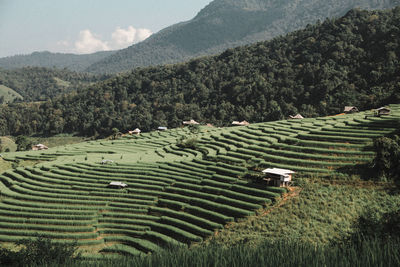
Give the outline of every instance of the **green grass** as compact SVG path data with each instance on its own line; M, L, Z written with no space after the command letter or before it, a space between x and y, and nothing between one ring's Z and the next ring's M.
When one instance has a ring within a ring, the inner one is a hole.
M213 240L218 243L228 245L240 244L244 240L249 243L258 244L264 240L277 241L285 240L318 245L339 241L348 236L354 231L353 226L359 216L369 209L382 211L394 209L400 205L400 196L391 194L383 185L366 182L360 180L332 182L317 178L313 179L302 179L300 183L301 189L299 195L288 200L281 206L273 209L266 215L253 216L230 225L219 233Z
M368 208L374 207L378 210L390 209L400 204L399 196L387 194L383 185L366 183L346 173L346 168L358 163L368 163L373 156L370 144L372 138L393 132L393 122L400 121L400 109L393 109L394 116L387 118L373 118L365 120L361 114L292 121L279 121L254 124L247 127L203 129L197 136L199 147L183 149L176 145L179 137L194 138L185 128L158 132L144 133L137 137L126 136L117 140L96 140L80 143L80 137L60 136L35 140L50 146L50 150L4 153L0 165L6 171L0 175L0 239L4 242L11 242L23 237L33 237L35 230L61 242L75 236L89 254L104 253L108 257L114 254L135 255L159 252L164 247L174 245L190 247L205 240L226 246L233 246L241 244L262 245L265 240L273 242L293 242L318 246L341 240L351 234L357 218ZM260 171L266 167L278 167L296 170L295 181L301 188L300 194L287 198L281 196L288 192L284 189L270 187L262 182ZM122 181L130 186L126 189L111 189L106 186L112 181ZM329 177L341 177L340 180L329 180ZM100 164L105 159L113 161L106 164ZM7 238L7 232L12 232L12 237Z

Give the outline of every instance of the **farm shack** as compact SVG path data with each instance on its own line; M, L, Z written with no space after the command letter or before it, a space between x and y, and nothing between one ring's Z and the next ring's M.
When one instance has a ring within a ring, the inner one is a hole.
M381 107L381 108L376 109L375 114L378 116L386 115L390 115L391 110L390 109L385 107Z
M233 121L232 124L234 126L246 126L250 124L250 123L244 120L240 122L238 121Z
M139 128L137 128L133 130L128 132L129 134L134 135L140 135L141 131Z
M104 165L107 164L111 164L115 161L107 159L104 159L99 163Z
M277 168L268 168L262 171L265 175L265 178L262 179L266 181L270 184L274 186L281 187L289 186L292 180L292 176L295 172L290 170Z
M115 181L112 181L112 183L111 181L107 187L110 188L114 188L119 189L126 188L128 185L124 183Z
M183 124L186 125L198 125L199 123L192 119L189 121L183 121Z
M290 119L304 119L304 118L301 114L297 114L294 116L290 115L289 118Z
M345 106L344 111L344 113L348 114L353 113L359 112L358 108L354 106Z
M32 146L32 150L36 150L34 151L41 150L47 150L48 148L48 147L42 144L39 144Z

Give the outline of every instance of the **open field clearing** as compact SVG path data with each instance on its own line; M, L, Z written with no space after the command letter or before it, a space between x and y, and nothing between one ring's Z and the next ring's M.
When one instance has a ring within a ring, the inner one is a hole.
M226 226L261 214L281 201L286 189L268 186L262 181L261 170L270 167L290 169L297 172L297 177L348 176L374 158L371 145L374 138L393 133L400 124L400 105L391 105L392 114L388 116L365 118L366 112L337 116L297 120L289 120L252 124L248 126L224 128L200 127L199 132L184 128L143 133L139 136L124 136L115 140L100 140L55 147L45 151L36 151L3 153L1 164L11 163L13 167L0 174L0 242L13 242L23 238L41 235L62 242L77 241L87 255L96 253L140 255L154 252L168 246L191 246L227 230ZM128 184L128 188L116 189L106 187L112 180ZM193 146L181 145L190 139L196 140ZM31 166L22 166L25 161L32 162ZM273 211L264 218L274 215ZM321 239L328 238L323 233ZM272 221L265 218L265 223Z

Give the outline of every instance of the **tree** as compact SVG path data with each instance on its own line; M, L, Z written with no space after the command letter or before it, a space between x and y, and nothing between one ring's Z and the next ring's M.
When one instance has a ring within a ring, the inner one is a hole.
M200 131L200 126L197 124L190 124L188 127L189 131L193 134L198 134Z
M17 247L20 247L19 251L10 250L5 248L0 248L0 266L57 266L65 263L72 259L78 259L81 253L77 253L77 242L69 243L54 243L51 239L40 236L35 239L23 239L17 242L16 243Z
M32 143L32 141L27 137L22 135L18 135L15 142L17 145L17 151L23 151L31 149Z
M119 129L114 127L114 129L113 127L111 131L112 133L112 138L115 140L117 137L119 133Z
M400 186L400 138L396 134L393 138L383 137L377 138L374 142L374 150L376 151L376 155L373 161L373 167L377 173L379 178L388 179L392 179L399 188Z

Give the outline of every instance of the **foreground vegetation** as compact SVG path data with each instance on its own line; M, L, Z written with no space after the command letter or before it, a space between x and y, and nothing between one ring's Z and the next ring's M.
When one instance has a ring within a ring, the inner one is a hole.
M140 267L153 266L197 266L201 267L216 266L220 267L241 266L347 266L389 266L398 266L400 262L400 257L398 253L400 246L399 239L382 240L377 238L361 238L357 240L343 244L316 246L311 244L281 241L275 242L265 241L257 246L251 246L247 244L241 244L231 247L226 247L214 244L203 247L199 247L191 249L173 248L167 249L158 253L144 257L133 257L101 258L88 260L83 260L72 254L74 247L64 247L56 245L52 245L51 241L41 240L34 242L25 242L25 245L30 246L18 253L12 253L6 250L0 250L0 263L4 266L56 266L136 266Z

